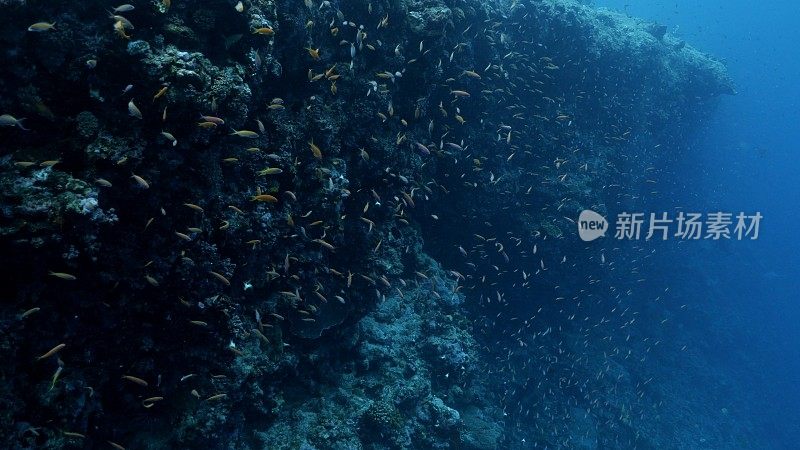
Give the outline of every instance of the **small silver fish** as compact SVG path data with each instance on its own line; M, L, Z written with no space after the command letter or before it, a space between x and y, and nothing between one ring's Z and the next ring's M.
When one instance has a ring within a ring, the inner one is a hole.
M131 99L128 104L128 110L130 115L138 119L143 119L142 113L134 103L132 99Z
M177 146L178 141L177 140L171 133L164 131L161 132L161 133L165 138L171 142L173 147L176 146Z
M2 114L4 115L0 115L0 126L12 126L10 127L16 126L22 129L27 131L29 129L22 127L22 121L25 120L24 118L18 119L11 115L7 114Z
M135 8L133 5L129 4L123 4L113 8L112 12L114 13L127 12L134 10Z
M63 366L59 365L52 378L51 386L48 390L48 392L52 390L57 382L59 377L63 370Z

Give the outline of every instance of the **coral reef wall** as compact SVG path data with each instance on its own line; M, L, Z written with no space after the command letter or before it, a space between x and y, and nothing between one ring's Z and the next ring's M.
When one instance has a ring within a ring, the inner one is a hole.
M528 246L542 238L561 239L573 211L611 201L606 185L642 181L642 168L668 157L659 147L681 141L712 108L718 95L734 92L723 66L655 26L569 1L484 2L475 0L432 0L139 2L109 11L109 4L90 0L78 2L5 2L0 28L4 64L0 68L0 262L3 272L0 324L2 448L500 448L508 445L503 407L491 389L473 324L479 309L464 304L491 291L478 284L482 267L508 263L512 250L493 248L468 273L455 265L459 248L498 214L511 217L504 226Z

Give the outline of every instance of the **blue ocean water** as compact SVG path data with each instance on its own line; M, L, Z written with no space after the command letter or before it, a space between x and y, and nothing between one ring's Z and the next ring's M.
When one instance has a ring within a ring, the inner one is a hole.
M0 448L388 449L795 449L800 441L800 339L798 211L799 63L796 59L800 8L795 2L558 0L291 1L249 0L122 4L110 18L99 2L49 3L0 0L10 11L0 19L0 37L8 63L0 67L0 246L0 360ZM758 239L581 239L579 214L589 209L610 219L619 214L741 213L761 217ZM631 16L598 12L593 7L608 7Z
M773 448L797 448L800 437L797 409L800 399L800 291L797 280L800 275L800 240L797 235L800 201L798 145L800 141L800 66L796 46L800 36L797 20L800 15L800 2L785 0L757 3L739 0L685 0L651 1L601 0L596 4L659 22L703 50L723 59L736 85L737 95L725 97L689 156L664 175L673 180L671 197L664 204L699 210L762 212L764 217L759 240L698 247L671 248L659 261L662 271L678 267L692 267L672 283L684 286L685 303L700 305L709 314L695 332L698 339L706 340L705 352L721 379L727 382L732 401L740 400L746 416L758 425L757 433ZM698 393L709 387L697 385Z

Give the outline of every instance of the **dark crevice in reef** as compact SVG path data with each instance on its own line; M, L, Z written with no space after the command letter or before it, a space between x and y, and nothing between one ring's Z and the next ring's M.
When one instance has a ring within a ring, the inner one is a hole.
M519 260L556 266L558 256L582 249L565 235L576 212L586 207L601 211L622 201L608 186L636 186L643 182L642 168L676 157L658 148L677 149L722 95L734 92L723 65L667 34L657 38L648 31L650 24L560 0L514 2L446 1L297 1L244 0L241 13L228 1L136 3L135 9L110 19L106 4L94 1L43 3L5 1L0 31L4 64L0 69L0 113L12 115L0 130L0 265L3 269L0 404L3 448L108 448L108 440L128 448L509 448L519 444L525 418L517 405L532 400L508 392L520 380L486 353L506 327L493 318L499 305L486 303L517 271L504 270ZM649 445L630 425L622 424L612 432L597 431L598 446ZM536 298L565 283L554 269L537 274L534 266L525 275L537 276ZM543 434L528 439L555 448L569 446L567 438ZM56 23L52 30L26 31L26 26L41 20ZM613 404L598 421L623 417ZM559 396L583 398L575 386L566 386ZM66 345L49 357L38 358L61 343ZM247 129L255 138L233 135Z

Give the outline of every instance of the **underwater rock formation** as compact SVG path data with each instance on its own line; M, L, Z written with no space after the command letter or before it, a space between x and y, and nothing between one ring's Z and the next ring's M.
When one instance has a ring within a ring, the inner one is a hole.
M7 448L108 448L108 442L128 448L508 448L510 439L498 393L489 385L468 302L478 275L447 269L459 246L485 222L511 208L520 209L506 225L515 235L563 240L566 213L605 202L602 186L642 178L635 169L667 157L655 149L689 134L720 95L734 91L722 64L688 46L675 51L676 37L653 37L648 24L564 0L515 2L447 1L242 1L241 8L229 1L145 2L109 14L102 2L52 3L6 2L0 25L5 64L0 69L0 113L10 115L0 128L0 249L5 281L2 287L2 447ZM501 248L480 264L502 264L510 255ZM534 197L536 208L520 208L519 198ZM441 223L459 223L459 230L442 233Z

